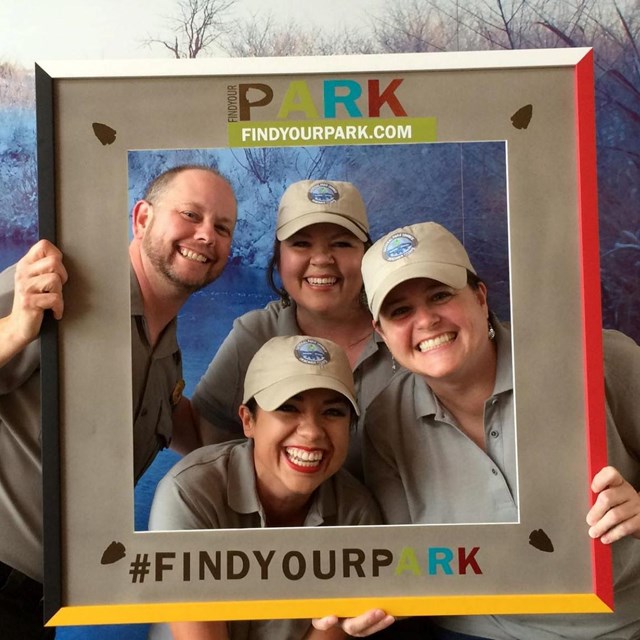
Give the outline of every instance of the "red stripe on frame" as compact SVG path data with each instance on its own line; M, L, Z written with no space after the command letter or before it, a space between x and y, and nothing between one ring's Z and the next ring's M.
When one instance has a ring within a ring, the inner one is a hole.
M593 51L590 51L576 66L577 169L582 272L581 276L583 315L583 336L586 416L589 483L595 473L607 464L606 433L605 424L600 277L597 190L595 110ZM593 583L594 592L613 609L613 592L610 547L594 540L592 546Z

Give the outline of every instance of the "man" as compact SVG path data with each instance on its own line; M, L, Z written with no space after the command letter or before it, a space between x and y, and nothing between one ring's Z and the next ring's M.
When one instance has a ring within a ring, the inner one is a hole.
M134 468L136 480L172 435L172 408L179 401L182 388L181 358L176 337L176 315L190 295L219 277L227 261L236 220L236 201L230 184L213 169L187 164L170 170L157 177L133 208L133 238L129 250L131 263L132 355L134 440ZM39 347L37 339L45 309L51 309L56 320L64 314L62 288L67 279L60 250L45 240L38 242L17 264L0 274L0 623L2 640L52 638L55 631L42 629L42 505L40 443Z

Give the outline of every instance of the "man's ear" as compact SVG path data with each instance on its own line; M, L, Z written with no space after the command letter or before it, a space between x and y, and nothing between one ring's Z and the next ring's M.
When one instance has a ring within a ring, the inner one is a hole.
M246 405L242 404L239 408L239 415L242 422L243 430L245 437L250 438L254 437L255 422L252 413Z
M152 215L150 211L151 206L150 203L145 200L138 200L134 206L132 212L132 224L133 238L142 239L151 220Z

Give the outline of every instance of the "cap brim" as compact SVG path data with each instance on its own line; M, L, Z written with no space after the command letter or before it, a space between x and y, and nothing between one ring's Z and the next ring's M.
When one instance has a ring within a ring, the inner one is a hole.
M369 238L366 231L348 218L338 213L313 211L307 214L303 214L284 224L276 231L276 236L279 241L285 240L302 229L311 225L321 223L329 223L339 225L353 233L361 241L366 242Z
M314 375L298 375L283 379L254 394L257 403L264 411L274 411L293 396L311 389L331 389L341 394L350 402L359 417L360 413L356 400L348 388L334 377L312 374Z
M374 321L378 321L381 307L387 295L397 286L408 280L418 278L428 278L442 283L455 289L462 289L467 283L467 269L463 266L426 261L415 262L396 268L376 286L374 296L370 303L370 308Z

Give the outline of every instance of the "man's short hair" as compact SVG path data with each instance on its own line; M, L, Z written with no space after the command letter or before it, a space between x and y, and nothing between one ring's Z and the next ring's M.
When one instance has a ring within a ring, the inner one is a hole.
M153 204L169 185L176 176L185 171L192 170L199 170L206 171L224 180L229 186L233 193L233 189L227 178L221 174L216 168L200 164L186 164L173 167L161 173L150 181L144 192L143 199Z

